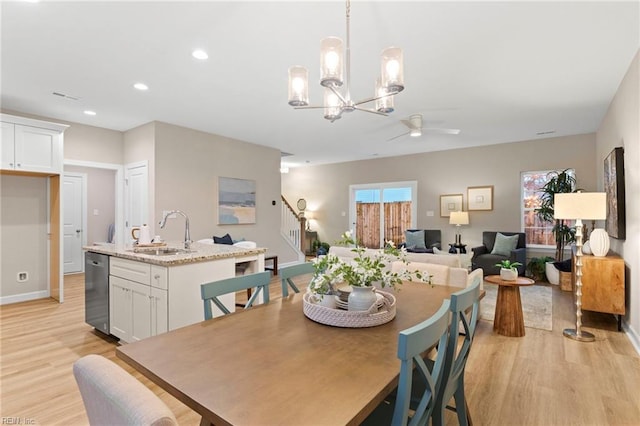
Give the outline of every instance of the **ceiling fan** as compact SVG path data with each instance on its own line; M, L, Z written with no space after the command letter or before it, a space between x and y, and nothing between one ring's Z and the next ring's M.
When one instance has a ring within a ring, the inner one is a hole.
M408 120L400 120L409 130L406 132L387 140L390 141L408 135L415 137L419 137L425 132L437 134L445 134L456 135L460 133L460 129L434 128L427 128L423 127L423 119L422 114L412 114Z

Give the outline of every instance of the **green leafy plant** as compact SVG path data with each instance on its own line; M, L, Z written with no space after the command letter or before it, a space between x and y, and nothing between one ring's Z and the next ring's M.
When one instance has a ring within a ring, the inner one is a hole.
M509 260L503 260L498 263L494 265L506 269L517 269L517 267L522 265L522 263L518 262L513 262Z
M546 274L546 263L555 260L549 256L544 256L542 257L535 257L531 258L527 265L527 270L530 277L536 281L547 281Z
M540 220L554 223L553 230L556 241L556 248L555 259L559 261L563 261L565 245L575 241L575 229L568 226L564 219L554 219L554 195L560 193L570 193L576 191L575 187L576 181L575 177L569 173L569 168L559 172L555 171L549 173L547 182L543 187L539 189L542 194L540 197L541 203L539 207L534 210Z
M326 242L322 242L319 240L314 240L312 244L312 251L317 254L327 254L330 248L330 244Z
M314 260L314 274L309 287L310 291L317 294L335 294L335 284L345 282L352 286L372 286L374 282L379 282L382 287L388 286L393 288L405 281L412 281L414 277L423 282L431 283L432 276L425 274L419 270L411 271L404 269L392 272L390 266L393 261L399 260L406 264L406 249L396 247L392 241L387 241L384 248L377 250L368 250L362 246L358 245L350 232L345 232L337 244L351 247L356 256L349 262L343 261L332 253Z

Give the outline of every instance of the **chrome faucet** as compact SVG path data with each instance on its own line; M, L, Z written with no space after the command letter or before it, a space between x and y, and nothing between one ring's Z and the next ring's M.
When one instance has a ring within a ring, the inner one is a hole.
M192 241L190 239L189 220L188 216L180 210L173 210L166 213L163 218L159 223L161 229L165 227L167 218L172 214L177 213L181 215L185 218L185 233L184 248L188 250L191 246Z

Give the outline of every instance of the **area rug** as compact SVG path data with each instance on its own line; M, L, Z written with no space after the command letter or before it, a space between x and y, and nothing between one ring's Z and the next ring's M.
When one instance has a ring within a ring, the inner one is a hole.
M551 331L552 329L552 290L550 287L534 285L520 287L520 293L525 327L541 329ZM486 293L480 304L481 307L480 318L484 320L493 321L495 313L495 308L497 293L497 285L489 283L485 281L483 286Z

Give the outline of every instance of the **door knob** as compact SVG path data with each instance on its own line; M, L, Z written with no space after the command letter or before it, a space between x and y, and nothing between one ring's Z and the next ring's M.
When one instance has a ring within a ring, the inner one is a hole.
M81 231L81 229L77 229L76 232L77 233L79 234Z

